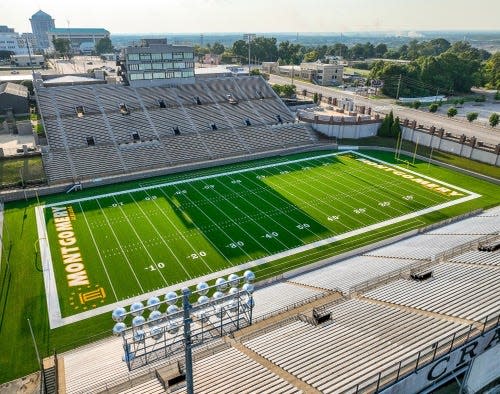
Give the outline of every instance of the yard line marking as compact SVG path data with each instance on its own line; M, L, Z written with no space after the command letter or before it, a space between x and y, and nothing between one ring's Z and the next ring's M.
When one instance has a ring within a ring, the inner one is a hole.
M197 206L198 205L193 204L193 207L197 209L199 211L212 222L216 229L221 232L225 235L228 241L233 242L233 239L225 232L221 226L217 223L201 209ZM203 234L205 232L193 221L194 226ZM163 188L158 189L164 194L166 198L170 198L168 196L163 189ZM241 249L249 259L253 258L243 249ZM188 199L192 205L192 200L186 195L184 195L184 198ZM232 261L228 258L222 253L221 253L224 258L228 261ZM178 187L174 185L175 189L178 191Z
M290 231L280 223L278 222L271 216L260 210L260 208L255 206L250 200L251 199L247 199L246 202L259 211L259 212L264 214L266 218L270 219L272 221L280 227L287 233L294 237L296 239L301 243L299 244L304 244L304 241L299 237ZM232 190L231 189L218 179L216 179L216 181L228 190ZM280 212L281 212L278 208L274 208L277 209L279 213ZM254 193L253 193L251 194L258 195Z
M144 289L143 289L141 284L136 275L135 271L132 267L131 263L122 246L115 232L102 208L101 204L99 203L99 199L96 199L97 204L107 222L110 229L117 242L122 254L125 258L130 269L131 270L134 277L142 292L144 292Z
M331 216L331 212L325 212L317 206L314 202L316 201L320 201L320 199L307 191L307 189L302 189L298 190L296 184L289 182L283 178L279 181L286 183L291 188L286 191L299 200L304 204L321 213L325 217ZM304 201L304 199L296 196L296 194L292 193L291 190L296 190L306 194L311 197L311 201ZM351 208L352 210L352 206L339 199L330 195L327 196L333 201L336 201ZM364 223L360 220L351 215L349 218L356 222L363 227ZM339 215L346 215L346 211L340 211L336 208L332 207L331 209L335 212L339 212ZM345 227L349 230L353 229L349 227L342 221L336 221ZM267 174L270 172L266 170ZM274 175L273 172L269 174ZM320 192L324 195L326 193ZM314 189L318 190L317 188Z
M331 190L335 194L340 194L344 196L352 199L354 195L361 194L363 195L363 198L367 198L372 200L376 203L373 205L369 204L363 201L363 199L357 199L356 202L367 207L368 208L377 212L383 217L389 218L394 216L385 211L383 211L377 208L379 201L371 196L371 193L366 193L366 190L372 190L371 188L359 189L359 184L355 182L351 181L350 182L357 187L352 193L343 192L333 188L331 184L334 184L343 186L345 184L335 179L335 177L329 178L323 175L321 170L317 174L318 178L314 177L311 175L305 175L305 177L309 177L309 179L313 179L320 183L326 190ZM301 179L302 180L297 180L298 182L305 183L310 185L313 184L306 181ZM324 178L331 183L326 183L321 181L319 177ZM375 220L379 219L369 214L365 214ZM347 182L349 177L347 177L342 180ZM328 193L326 193L322 190L315 188L318 190L328 195ZM349 204L345 205L349 205L355 209L357 208ZM396 210L395 208L391 207L391 210ZM399 213L407 213L403 212L399 211ZM377 187L373 187L374 190Z
M241 185L248 190L254 195L269 205L273 207L273 210L277 211L281 213L287 217L296 224L301 224L296 219L287 214L285 210L276 206L263 198L254 190L248 188L243 184ZM291 203L293 202L288 201L284 198L278 193L276 193L276 198L284 202L285 204L290 205L294 212L304 213L301 209L296 206ZM251 183L256 187L260 189L265 190L262 186L257 184L254 180L249 177L243 174L242 177ZM308 227L304 230L308 231L318 239L322 238Z
M271 230L265 228L264 226L263 226L250 215L247 214L240 208L230 200L226 198L220 193L215 189L212 189L213 191L223 198L223 200L229 203L246 217L250 218L252 222L262 229L265 233L271 232L269 231ZM285 248L287 248L286 244L279 239L279 237L274 238ZM203 180L203 184L208 185L204 182ZM303 244L302 240L300 244ZM254 239L256 241L255 236Z
M161 214L165 216L183 239L189 244L193 251L197 250L187 239L182 231L178 229L176 225L172 222L169 216L165 214L164 210L160 207L155 199L152 200L157 207ZM216 244L211 241L208 237L204 237L209 245L213 247L219 254L227 260L229 260L216 245ZM201 237L203 237L203 231L192 221L193 225L197 228ZM211 270L211 268L206 262L203 256L200 256L200 258L209 270ZM145 192L149 197L150 195L147 190ZM173 212L173 209L170 210Z
M264 247L260 242L245 230L239 223L229 216L227 216L223 210L222 210L215 204L209 199L207 198L201 193L192 184L188 184L188 187L197 192L204 199L210 202L212 206L213 206L219 211L223 214L223 216L228 218L231 222L241 229L244 233L257 244L268 254L272 253ZM253 219L252 221L250 217L250 220L252 223Z
M446 196L442 196L443 199L432 198L431 196L435 196L437 197L436 193L433 193L429 190L422 188L409 189L403 186L411 184L409 183L405 183L401 178L399 183L396 178L392 177L391 174L384 171L381 171L380 177L384 177L389 180L383 183L375 184L366 190L377 190L380 185L384 186L388 185L393 187L397 187L405 192L415 194L419 196L423 199L430 201L434 204L442 202L444 198L447 202L450 199ZM350 175L361 173L368 178L369 177L373 179L378 179L378 173L377 175L372 171L367 172L363 171L363 164L356 160L349 160L349 164L360 168L360 170L354 171L349 171L344 169L340 169L339 171ZM427 205L421 204L425 207Z
M184 266L179 259L176 253L174 253L170 246L165 240L162 235L146 214L144 212L140 206L131 194L130 195L130 196L134 202L139 208L150 224L155 230L157 234L158 234L165 245L169 250L174 257L175 259L184 271L189 277L191 277L187 270L186 270ZM189 243L189 242L180 232L177 228L171 221L167 214L165 216L169 222L175 229L191 247L193 246ZM158 266L156 270L160 270ZM149 195L146 191L145 193L149 196ZM154 202L157 200L151 200Z
M258 266L277 260L314 249L318 247L376 230L411 219L417 218L422 215L439 210L478 198L478 194L474 193L456 200L450 201L415 212L381 222L376 223L344 233L327 238L322 240L283 251L235 266L228 269L180 283L166 288L154 290L140 296L133 297L124 301L141 300L147 299L151 295L155 295L162 291L164 292L171 289L177 289L180 287L197 285L198 281L208 281L229 273L242 271L248 269L253 269ZM119 302L101 307L99 307L89 312L84 312L64 318L58 320L56 325L50 328L54 328L88 318L103 313L108 312L121 305Z
M82 214L89 231L96 250L98 254L100 260L109 282L116 300L118 302L118 298L115 290L113 285L106 267L104 263L103 258L101 254L100 249L97 245L94 235L91 229L86 215L81 203L78 203Z
M120 210L121 214L125 217L128 223L132 229L135 235L141 244L146 253L149 257L152 262L156 267L157 268L156 270L159 274L164 282L167 283L167 282L160 269L159 269L155 260L150 253L149 250L144 243L142 239L137 232L121 206L115 196L112 197ZM132 196L132 199L135 203L135 201ZM186 271L186 274L190 275ZM142 213L142 209L140 207L141 211ZM129 196L131 196L130 194L129 192Z

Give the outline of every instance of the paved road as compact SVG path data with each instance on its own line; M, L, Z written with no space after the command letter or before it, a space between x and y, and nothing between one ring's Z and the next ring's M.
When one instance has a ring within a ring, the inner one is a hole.
M370 99L357 95L353 92L320 86L294 79L294 84L299 92L305 89L310 92L315 92L320 93L324 96L330 96L340 98L352 98L356 104L364 105L371 108L376 112L385 114L393 110L394 114L402 119L406 118L411 120L415 119L417 123L429 127L433 125L439 128L443 128L448 132L459 135L464 134L468 136L475 136L480 141L495 145L500 143L500 130L498 127L493 130L491 128L468 122L457 119L451 119L444 116L422 111L399 106L394 104L393 100L387 99ZM271 75L270 82L282 84L291 82L291 79L286 77Z

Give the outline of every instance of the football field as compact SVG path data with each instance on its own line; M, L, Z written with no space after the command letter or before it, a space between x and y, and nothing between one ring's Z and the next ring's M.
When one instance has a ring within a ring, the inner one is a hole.
M202 276L205 280L215 279L220 272L237 272L251 266L259 277L259 266L265 265L268 277L274 261L324 245L396 224L479 196L473 193L438 180L428 178L403 167L394 166L355 152L314 154L294 161L284 157L279 160L254 162L250 167L159 183L150 183L134 189L103 194L78 199L75 195L65 201L37 207L37 220L46 292L52 327L83 319L109 310L118 305L122 306L143 294L160 295L170 288L180 289L182 283L193 284Z

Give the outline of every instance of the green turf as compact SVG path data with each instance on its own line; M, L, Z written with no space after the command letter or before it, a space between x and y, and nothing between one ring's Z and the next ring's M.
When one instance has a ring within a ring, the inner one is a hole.
M95 238L103 252L108 249L106 258L113 276L117 298L123 299L139 291L138 285L133 289L132 272L116 248L116 244L128 245L127 255L141 278L142 287L155 288L166 286L159 272L145 270L155 262L165 262L163 275L167 284L202 274L312 241L441 202L448 198L394 176L395 182L385 183L386 174L343 156L343 158L325 160L333 164L308 163L309 169L276 167L264 169L263 173L250 171L241 174L241 183L231 183L234 177L220 177L178 185L118 196L125 205L113 207L114 198L93 199L74 204L77 220L73 222L84 257L93 284L108 286L91 237L85 223L82 210L95 228ZM60 352L109 334L112 324L109 313L53 330L49 329L39 253L34 247L37 237L34 209L36 201L20 202L6 204L0 284L0 382L6 381L33 371L37 365L26 319L30 317L42 356L50 354L55 350ZM480 198L361 235L259 266L255 270L260 280L290 269L478 208L489 207L499 204L499 188L493 184L418 161L411 170L481 194ZM152 179L85 190L76 194L46 197L42 203L49 204L105 193L110 193L228 171L253 167L264 164L308 157L310 153L255 161ZM64 290L64 273L59 270L59 288L64 314L72 314L69 291ZM401 202L402 185L419 190L410 194L423 197ZM179 264L156 231L155 227L174 248L176 257L185 259ZM391 162L393 154L380 152L366 152L372 156ZM113 226L119 241L111 236L104 215L116 222ZM207 255L187 260L189 252L203 250ZM380 201L391 201L390 210L380 212ZM353 214L353 209L366 208L365 213ZM156 192L156 200L145 200ZM348 219L340 212L348 212L352 213ZM50 234L50 213L46 215ZM190 241L184 241L175 227ZM215 184L215 190L203 186ZM218 226L206 218L209 214ZM235 242L237 247L228 246L230 241ZM57 248L51 253L57 259ZM299 223L311 226L299 228ZM184 189L187 193L174 194ZM107 288L107 295L114 293Z
M139 189L129 192L97 196L81 200L68 201L45 208L47 228L60 305L63 317L160 289L224 269L295 248L446 202L464 196L462 192L441 193L394 174L361 162L362 156L346 153L334 156L326 156L228 174ZM71 212L72 252L64 255L58 237L65 232L57 232L53 216L55 211Z

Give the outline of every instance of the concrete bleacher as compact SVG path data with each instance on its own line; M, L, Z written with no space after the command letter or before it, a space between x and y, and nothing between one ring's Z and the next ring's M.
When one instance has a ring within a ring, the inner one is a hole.
M294 117L281 100L261 77L219 78L186 85L144 88L134 88L118 85L104 85L39 88L37 95L46 132L49 149L42 156L49 183L91 179L96 176L105 177L107 168L110 176L120 172L127 174L147 168L152 169L166 168L183 163L193 163L213 159L233 157L255 152L272 151L286 148L313 145L318 139L306 124L294 124ZM70 173L60 170L59 155L52 153L66 151L73 168ZM116 151L108 157L101 155L98 169L89 168L86 163L96 163L94 156L99 149ZM157 160L147 157L153 149L150 144L154 142L167 153L156 152ZM134 151L127 148L132 143L145 143L144 147L135 146ZM179 138L190 134L199 134L184 141ZM78 116L76 110L79 106L83 107L83 116ZM68 154L69 150L79 149L77 154ZM120 105L126 105L126 112L120 110ZM227 95L237 102L229 102ZM113 162L118 156L119 164ZM172 136L178 139L173 143ZM252 125L246 125L247 119ZM192 145L197 140L197 146Z
M477 266L452 263L443 263L432 267L433 273L432 278L424 281L417 281L409 279L401 279L365 293L364 297L423 310L471 320L479 321L498 312L500 308L500 301L498 297L500 293L500 266Z
M388 363L396 362L412 353L424 348L447 335L450 331L462 329L467 330L466 326L390 307L374 304L359 300L349 300L328 309L331 314L331 320L319 326L313 326L299 319L277 329L243 342L245 346L324 393L333 393L345 388L347 384L354 385L365 380L367 374L373 374L385 368Z
M452 258L453 259L448 260L453 263L478 264L476 265L489 265L500 266L500 251L492 252L487 252L483 251L473 250L474 251L469 251Z
M298 393L302 392L241 352L236 349L231 347L199 361L195 361L193 367L194 393L204 393L208 394L217 393L223 394L242 393L248 394L255 393L263 394L292 393ZM178 390L172 390L171 393L187 393L186 388Z
M290 278L288 282L306 285L329 290L338 290L344 293L348 293L350 289L362 283L393 272L406 269L419 264L419 260L395 258L378 257L362 255L353 257L328 266L313 270L313 271Z

